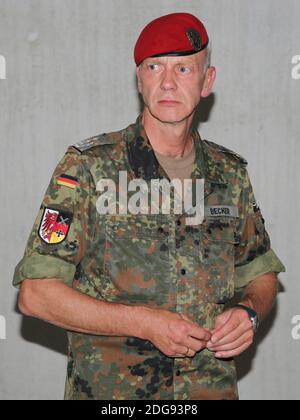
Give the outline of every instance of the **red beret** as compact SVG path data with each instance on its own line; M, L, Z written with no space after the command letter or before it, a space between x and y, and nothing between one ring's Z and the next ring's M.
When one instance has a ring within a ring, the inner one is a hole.
M206 48L208 44L209 40L207 32L203 24L199 19L192 15L187 13L176 13L163 16L151 22L144 28L139 37L136 44L134 54L137 67L147 58L152 57L172 55L177 56L194 54Z

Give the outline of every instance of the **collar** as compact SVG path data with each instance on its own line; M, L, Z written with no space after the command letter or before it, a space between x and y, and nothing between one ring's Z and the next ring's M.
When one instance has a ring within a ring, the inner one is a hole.
M143 179L149 182L153 179L157 179L168 178L168 177L164 170L158 162L151 144L148 138L142 123L142 116L140 115L137 119L135 124L129 127L126 137L126 142L128 158L131 168L134 172L137 179ZM210 149L205 145L196 129L192 129L192 134L195 146L196 157L192 172L192 179L205 179L207 183L218 184L228 184L220 168L220 164L216 159L216 155L212 153Z

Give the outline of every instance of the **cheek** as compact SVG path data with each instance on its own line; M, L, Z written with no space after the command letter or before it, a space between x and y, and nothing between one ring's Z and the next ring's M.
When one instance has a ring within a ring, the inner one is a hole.
M199 77L195 76L185 80L181 80L178 84L180 87L182 92L184 92L191 97L196 97L201 94L205 81L205 77Z
M192 105L197 105L201 99L202 85L198 84L194 84L187 89L183 90L183 93L184 91L188 102Z
M197 103L199 102L201 98L201 94L204 86L204 78L195 83L193 90L192 88L192 93L194 98Z
M142 88L142 96L147 99L150 100L156 96L157 96L157 90L158 92L157 84L147 82L149 83L143 83Z

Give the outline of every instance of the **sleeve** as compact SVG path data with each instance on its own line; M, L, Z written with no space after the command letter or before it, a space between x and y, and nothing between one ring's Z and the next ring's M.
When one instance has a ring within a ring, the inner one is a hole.
M242 184L243 186L240 198L239 207L239 221L237 231L238 244L235 250L235 287L236 291L240 291L256 278L269 272L274 272L276 273L285 272L285 267L272 249L270 239L265 227L265 222L261 212L256 202L248 172L245 167L242 178L243 180Z
M90 195L91 177L87 165L80 154L71 147L56 167L37 216L26 246L24 256L15 269L13 285L18 288L24 279L34 279L57 278L67 285L72 286L76 268L85 254L92 236L91 230Z

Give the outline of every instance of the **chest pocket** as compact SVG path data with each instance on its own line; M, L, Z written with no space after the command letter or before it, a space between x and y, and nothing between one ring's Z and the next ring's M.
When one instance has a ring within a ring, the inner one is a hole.
M104 281L101 292L104 298L109 301L120 302L128 304L141 303L152 306L156 304L169 306L170 286L169 263L169 221L161 216L150 216L140 215L138 216L108 216L105 225Z
M203 301L212 303L223 304L229 301L234 296L234 271L235 247L238 242L236 238L236 218L206 218L201 228L201 247L200 252L201 268L202 274L199 279L198 287L198 291Z

